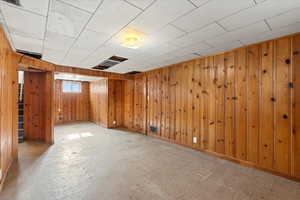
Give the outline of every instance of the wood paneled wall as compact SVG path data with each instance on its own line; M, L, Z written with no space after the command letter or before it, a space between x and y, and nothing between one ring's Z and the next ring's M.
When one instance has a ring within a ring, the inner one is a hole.
M90 119L94 122L101 125L101 126L108 127L108 82L107 78L102 80L96 81L90 83L90 104L91 108Z
M54 112L54 72L24 72L24 124L25 138L31 140L40 140L52 145L53 141Z
M81 82L81 93L64 93L62 87L63 80L55 80L55 96L54 100L55 104L55 123L58 124L67 122L80 121L89 121L90 119L90 93L89 82Z
M112 80L108 80L108 127L111 128L115 128L123 126L124 116L124 93L123 95L124 89L124 84L122 80L114 80L110 79Z
M12 50L7 39L3 30L2 26L0 26L0 103L1 101L0 108L0 173L0 191L2 187L9 168L14 160L17 159L18 149L17 150L18 143L17 126L18 114L17 110L18 94L18 84L17 63L19 56L15 55Z
M123 126L128 129L134 131L146 134L147 109L146 106L147 106L146 99L147 98L146 91L147 93L146 86L146 78L147 77L142 74L140 75L136 75L135 79L133 80L129 80L123 81L124 87L124 105L123 103L124 109L124 121Z
M211 153L215 155L278 174L293 178L300 178L300 84L299 80L300 74L300 34L299 34L260 43L214 55L185 62L139 74L134 81L126 81L124 94L125 118L124 125L129 129L146 124L148 135L161 138L182 145ZM152 132L150 126L156 127L158 132ZM146 88L148 92L141 92ZM145 101L147 105L139 102ZM146 117L141 116L146 112Z
M124 80L103 79L103 80L92 82L90 84L90 91L91 113L91 121L101 125L108 128L113 128L122 127L124 123L124 98L125 100L124 91Z

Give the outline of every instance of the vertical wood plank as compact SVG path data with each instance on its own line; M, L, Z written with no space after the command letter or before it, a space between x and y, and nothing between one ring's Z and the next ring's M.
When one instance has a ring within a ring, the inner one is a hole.
M261 62L260 55L260 45L254 45L247 48L247 56L248 78L248 104L247 102L248 118L247 145L247 160L256 163L258 162L259 134L259 78L259 71Z
M236 155L235 138L235 101L236 97L235 90L235 67L236 69L235 62L235 52L227 52L229 53L225 53L225 60L224 64L225 68L225 153L229 156L233 157Z
M217 122L216 127L216 152L223 154L225 153L225 123L225 106L224 108L225 101L224 96L225 98L224 87L225 76L224 61L224 54L221 54L214 57L214 62L217 72L216 78L217 82L216 101L216 118Z
M300 77L300 45L300 35L297 35L293 37L292 49L293 61L292 59L293 67L293 80L294 84L293 93L293 139L292 137L293 144L292 153L293 157L292 161L293 167L292 175L296 177L300 178L300 122Z
M176 103L175 101L176 107L176 115L175 122L176 120L175 131L176 143L180 144L181 142L181 122L182 104L181 100L182 96L181 93L182 83L181 78L182 69L181 65L177 65L176 67L175 65L176 73Z
M195 106L193 100L193 94L195 91L193 90L194 78L194 62L192 61L188 63L187 68L187 75L186 79L187 83L187 89L186 87L187 92L186 101L186 118L187 120L186 125L186 129L187 139L186 137L187 142L186 144L191 147L193 147L193 112L195 108Z
M193 87L193 114L192 126L193 136L197 138L197 143L193 143L193 147L196 148L201 148L201 139L202 141L201 134L201 120L200 111L202 108L200 103L201 89L201 68L203 64L203 59L199 59L195 61L194 68Z
M274 48L273 41L272 41L261 44L261 58L262 60L260 72L261 74L261 81L260 85L261 91L260 105L261 103L260 115L260 119L263 119L263 123L260 123L260 132L259 151L260 149L259 156L259 162L263 167L271 169L273 168L274 152L274 106L275 102L274 101L274 73L273 52Z
M291 114L291 88L289 88L289 82L291 82L291 43L290 38L284 38L276 41L276 94L277 98L276 107L276 118L275 145L274 164L274 168L278 171L289 175L291 164L290 166L291 157L290 159L291 149L290 147L291 143L291 126L290 122Z
M235 73L236 81L236 94L237 98L236 103L236 135L235 133L236 139L236 156L237 158L242 160L246 160L247 152L247 81L248 75L247 77L246 52L246 48L242 48L236 51L236 69Z

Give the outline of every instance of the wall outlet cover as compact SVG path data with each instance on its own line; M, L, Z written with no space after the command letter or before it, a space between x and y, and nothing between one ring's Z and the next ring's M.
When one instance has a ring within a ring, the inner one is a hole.
M193 143L197 143L197 137L193 137Z

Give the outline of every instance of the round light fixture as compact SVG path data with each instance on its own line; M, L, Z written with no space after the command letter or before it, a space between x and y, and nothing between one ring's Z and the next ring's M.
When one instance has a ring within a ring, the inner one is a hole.
M136 49L142 46L143 44L144 38L144 34L137 31L133 29L127 29L129 30L125 31L122 37L122 45L128 48L131 48Z
M123 42L123 45L129 48L137 48L141 46L137 37L129 37L124 39L126 40Z

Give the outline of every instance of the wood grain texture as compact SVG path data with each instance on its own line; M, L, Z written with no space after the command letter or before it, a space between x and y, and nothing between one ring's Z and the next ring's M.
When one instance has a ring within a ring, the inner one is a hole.
M63 92L62 84L63 86L63 80L55 80L55 96L54 100L55 106L55 123L57 124L69 122L80 121L89 121L90 119L90 99L89 94L90 96L89 87L89 82L80 82L81 84L81 92L79 93L67 93Z
M119 80L108 80L108 127L111 128L115 128L123 126L124 116L124 108L123 104L124 100L124 96L123 91L124 93L123 84L124 86L123 81Z
M299 177L300 171L300 145L298 133L300 129L298 125L300 108L299 97L300 89L298 81L299 73L298 66L300 62L300 35L294 35L252 45L214 55L196 59L141 73L139 77L146 76L146 79L135 79L139 82L132 83L137 89L142 82L147 89L147 109L143 110L139 104L135 105L133 117L139 124L143 121L147 123L146 130L148 135L213 154L227 159L289 177ZM132 88L132 95L126 93L126 98L131 102L137 102L142 93L137 96ZM141 120L140 112L148 114L146 119ZM154 133L150 130L150 126L157 127L158 132ZM198 141L192 141L195 136Z
M275 89L277 98L276 97L275 120L275 139L274 146L275 150L274 157L274 168L278 171L282 173L289 174L291 169L291 120L291 94L292 90L289 87L289 82L291 82L291 38L284 38L275 41L276 47L275 55L276 69L276 73L275 77L276 83Z
M18 79L17 70L18 68L17 63L19 56L15 55L12 50L3 30L2 26L0 26L0 103L0 151L0 168L1 172L0 181L0 191L2 187L5 179L5 178L10 167L13 161L17 159L18 155L18 132L17 128L18 114L17 106L18 98Z
M108 80L106 79L105 79L93 82L90 83L90 100L91 112L90 116L92 121L102 126L107 127L108 127Z
M259 79L260 59L260 45L254 45L247 48L247 57L248 79L248 89L247 96L248 100L247 107L248 113L247 125L248 123L247 129L248 127L247 134L247 160L254 163L258 163L259 133L259 102L259 97L260 93L259 86Z
M244 160L246 160L247 154L247 90L248 92L247 87L248 73L246 62L246 48L242 48L238 50L236 50L236 68L235 75L236 83L236 102L235 106L236 116L236 151L236 155L237 159Z
M293 81L294 85L293 92L293 105L292 110L293 108L293 119L292 123L293 127L292 134L292 175L296 177L300 178L300 122L300 77L300 44L300 35L297 35L292 38L292 54L293 58L292 62L293 70Z
M261 104L260 113L260 118L265 120L260 125L260 129L261 135L260 133L259 156L259 164L267 168L272 168L274 163L273 164L274 156L273 158L274 144L274 119L275 121L274 114L274 108L275 102L271 99L275 98L274 93L274 44L272 40L271 42L263 43L261 46L261 58L262 60L260 72L261 76L260 86L261 92L260 100Z
M26 71L28 72L24 72L24 124L25 138L29 140L34 140L43 141L50 144L54 142L53 136L54 108L54 76L53 72L30 72Z
M123 103L124 109L123 107L124 114L124 118L123 127L129 130L133 130L134 124L133 126L134 118L133 120L134 112L134 82L135 84L134 80L127 80L125 81L124 82L124 105Z

